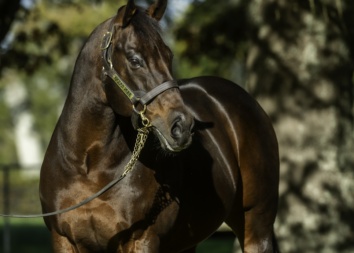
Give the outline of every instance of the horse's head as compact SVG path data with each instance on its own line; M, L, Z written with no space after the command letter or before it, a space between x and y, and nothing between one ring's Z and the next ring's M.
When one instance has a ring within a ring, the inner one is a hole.
M104 35L102 45L103 73L110 78L105 78L105 88L108 101L116 113L138 119L139 112L144 112L144 116L148 119L163 148L170 151L176 152L184 149L190 145L192 137L193 119L184 104L178 87L172 76L172 61L173 55L171 51L165 44L159 33L158 22L162 17L166 8L167 0L158 0L145 11L135 5L133 0L129 0L127 5L120 8L115 18L112 18L108 32ZM133 120L136 129L139 124L138 120Z

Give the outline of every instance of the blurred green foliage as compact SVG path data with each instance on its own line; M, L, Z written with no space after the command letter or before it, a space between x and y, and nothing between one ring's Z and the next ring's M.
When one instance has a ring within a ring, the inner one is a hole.
M97 25L115 14L119 5L119 1L49 1L36 2L29 10L20 9L8 35L10 42L3 43L3 48L0 63L0 95L1 99L0 106L1 113L0 120L0 148L1 163L16 162L16 152L14 148L13 125L19 112L28 110L34 118L33 131L39 133L43 150L47 146L63 104L69 85L75 60L82 45L88 36ZM13 108L6 103L5 95L7 89L11 89L16 83L25 88L25 98Z
M204 1L192 1L183 17L176 21L173 27L173 35L175 39L174 50L177 60L177 74L183 78L202 75L213 75L222 76L226 78L232 79L234 70L234 61L245 62L248 44L247 22L243 22L247 19L247 13L244 8L244 3L241 1L230 0L220 1L214 1L206 0Z
M201 75L216 75L235 80L255 96L273 120L280 144L281 160L280 203L276 229L283 252L352 252L354 243L353 197L354 187L354 87L353 83L354 49L354 0L299 0L295 1L277 0L272 1L238 0L215 1L211 0L191 0L186 10L172 22L171 18L175 7L179 5L179 0L170 0L165 20L165 29L169 43L175 55L175 71L177 77L183 78ZM83 43L95 26L116 13L118 7L126 2L122 0L42 0L29 7L21 7L18 1L11 1L11 7L0 1L0 21L2 46L0 60L0 163L17 163L14 130L18 113L25 111L34 116L33 132L40 133L42 148L46 148L67 93L75 60ZM25 93L24 99L15 98L15 106L11 106L6 97L7 91L17 85L24 87ZM152 2L140 0L139 3Z

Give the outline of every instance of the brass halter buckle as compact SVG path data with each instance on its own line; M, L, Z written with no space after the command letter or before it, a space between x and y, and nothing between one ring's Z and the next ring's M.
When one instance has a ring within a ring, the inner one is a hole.
M133 110L139 115L140 115L142 125L146 128L151 127L151 125L150 121L145 115L145 114L147 107L145 104L143 108L140 112L138 109L137 110L134 104L133 105Z
M110 46L112 39L112 32L108 31L104 34L104 35L101 42L101 50L105 50L106 49Z

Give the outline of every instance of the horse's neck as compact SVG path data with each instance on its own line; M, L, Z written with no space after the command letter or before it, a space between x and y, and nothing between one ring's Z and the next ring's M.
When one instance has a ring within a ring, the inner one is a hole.
M98 70L97 72L99 55L95 57L90 54L90 45L86 45L78 58L74 72L70 89L69 94L55 132L55 138L58 140L57 145L60 152L64 151L69 161L73 163L73 167L77 167L84 173L90 170L90 166L101 163L110 163L107 157L112 157L119 160L119 157L128 152L128 148L117 121L116 115L106 101L102 83Z
M113 111L109 106L101 104L91 98L83 96L75 98L75 101L68 100L58 123L54 138L55 138L59 155L65 155L65 161L72 164L72 168L80 170L80 173L86 173L97 166L95 165L105 166L104 164L113 165L108 159L112 159L116 160L123 159L128 152L128 147L122 134L121 128L117 123L116 117Z

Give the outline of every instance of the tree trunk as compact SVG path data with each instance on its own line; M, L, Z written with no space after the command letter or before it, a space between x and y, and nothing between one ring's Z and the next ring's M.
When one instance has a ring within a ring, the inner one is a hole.
M352 45L347 41L352 41L353 33L347 30L345 24L349 17L343 18L344 9L354 7L353 2L344 4L342 0L330 1L325 4L314 0L290 1L282 0L264 1L254 1L248 6L252 29L252 44L247 58L248 82L248 90L254 94L273 119L280 144L281 162L280 207L276 225L281 251L286 252L347 252L354 252L354 221L351 216L354 212L354 169L353 90Z

